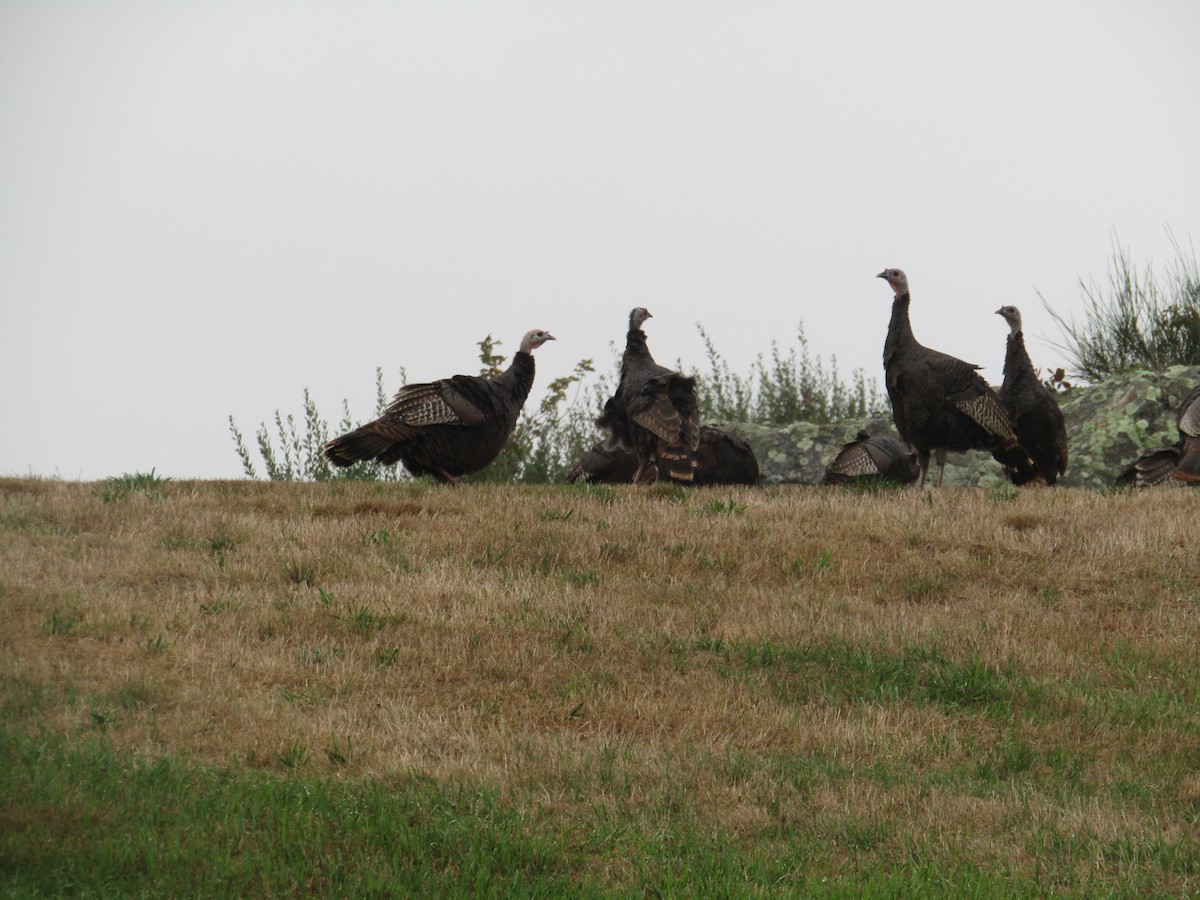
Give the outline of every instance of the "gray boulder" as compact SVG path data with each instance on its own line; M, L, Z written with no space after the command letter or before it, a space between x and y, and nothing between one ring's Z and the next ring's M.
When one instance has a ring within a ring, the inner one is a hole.
M1181 401L1200 381L1200 366L1175 366L1161 372L1137 371L1113 377L1095 385L1073 388L1058 397L1066 422L1069 446L1069 466L1059 485L1099 488L1112 487L1118 472L1144 450L1173 443L1177 440L1176 414ZM781 427L729 422L719 426L749 443L757 455L764 484L819 483L830 458L862 429L872 434L897 434L890 416L848 420L824 425L800 422ZM999 464L983 451L948 454L943 486L1001 487L1009 484Z

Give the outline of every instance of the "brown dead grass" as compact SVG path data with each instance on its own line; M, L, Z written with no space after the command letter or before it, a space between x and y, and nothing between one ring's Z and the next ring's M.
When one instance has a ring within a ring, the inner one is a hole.
M979 863L1033 867L1041 835L1087 831L1096 841L1178 839L1200 794L1194 773L1200 597L1195 535L1200 493L1178 490L1108 495L1068 490L990 493L971 490L862 494L806 488L703 491L314 484L170 483L158 497L135 493L110 503L90 484L0 480L1 699L9 727L103 734L128 749L275 768L288 746L307 747L309 768L394 779L412 774L499 784L514 801L570 821L583 810L604 808L652 825L683 803L744 841L799 822L839 853L886 852L901 858L915 846L944 847ZM743 647L852 647L900 657L917 646L958 662L977 660L1016 684L1010 710L841 694L811 662L792 670L743 664ZM983 776L980 767L1012 746L1030 747L1031 761L1006 776ZM1069 780L1057 767L1062 757L1076 762Z

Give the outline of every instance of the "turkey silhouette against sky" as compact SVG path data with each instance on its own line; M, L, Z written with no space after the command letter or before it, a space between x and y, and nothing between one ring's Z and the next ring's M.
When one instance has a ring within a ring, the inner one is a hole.
M241 476L226 424L231 413L248 436L277 410L298 412L306 386L326 417L339 420L344 397L358 420L373 415L376 366L393 393L402 383L478 372L478 341L490 332L510 355L529 329L547 329L559 339L539 350L533 395L585 356L614 371L631 307L649 307L649 346L660 363L704 366L700 322L736 372L775 342L792 347L802 322L813 355L879 379L892 293L875 275L887 266L905 269L912 289L912 326L921 343L981 365L988 381L1000 383L1008 327L994 310L1017 305L1035 366L1066 363L1039 293L1065 315L1082 310L1079 279L1104 281L1115 241L1140 265L1173 260L1171 233L1187 249L1200 226L1200 3L1180 2L903 3L649 2L48 3L7 0L0 15L0 474L95 479L143 470L177 478Z

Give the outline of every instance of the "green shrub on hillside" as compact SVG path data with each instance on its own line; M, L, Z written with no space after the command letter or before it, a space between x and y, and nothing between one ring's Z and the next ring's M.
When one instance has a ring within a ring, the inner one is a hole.
M277 409L274 416L275 433L274 438L265 423L261 423L255 437L266 478L271 481L324 481L338 479L373 481L393 481L401 477L401 470L395 466L382 466L376 463L363 463L344 469L336 469L327 462L320 451L331 436L327 421L321 417L306 387L304 393L302 431L298 431L295 418L291 413L284 417ZM232 415L228 418L230 433L245 473L250 479L260 477L242 435ZM382 368L376 368L376 401L375 416L380 415L389 403L384 389ZM343 400L343 417L338 427L337 435L352 430L360 424L351 419L347 401ZM402 380L405 372L400 369Z
M1114 374L1136 369L1161 370L1173 365L1200 365L1200 273L1193 248L1185 249L1171 236L1176 257L1160 275L1150 263L1140 272L1131 262L1128 249L1115 245L1109 263L1107 285L1079 281L1084 297L1084 319L1064 318L1042 297L1042 303L1054 319L1064 337L1058 348L1067 353L1073 373L1094 384Z
M854 369L850 383L842 382L834 356L827 370L821 358L812 359L802 322L797 329L798 346L783 352L776 341L771 343L769 362L760 352L747 376L733 373L702 326L697 325L705 346L708 368L707 374L695 369L691 372L697 379L702 418L706 421L735 421L759 424L782 425L803 421L819 424L883 413L887 410L886 400L879 394L876 379L868 379L862 369Z

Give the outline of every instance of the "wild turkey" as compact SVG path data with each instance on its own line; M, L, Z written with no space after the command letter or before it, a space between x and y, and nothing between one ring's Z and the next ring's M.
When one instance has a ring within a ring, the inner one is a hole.
M616 434L637 455L638 467L633 483L653 483L657 478L660 463L670 479L685 482L693 481L700 428L694 379L656 364L648 349L646 337L640 326L652 315L640 306L631 311L617 395L623 405L625 415L624 432Z
M1021 315L1016 306L1006 305L996 311L1010 326L1004 366L1004 381L998 393L1020 444L1031 455L1036 467L1036 479L1052 486L1067 469L1068 451L1065 421L1054 395L1040 380L1029 358L1023 335ZM1009 474L1014 484L1026 483L1014 470Z
M1148 487L1160 485L1173 478L1191 484L1200 484L1200 386L1196 386L1184 399L1177 412L1177 424L1180 434L1176 444L1143 452L1135 461L1124 468L1116 479L1117 485L1130 485L1138 487Z
M429 383L403 386L381 417L325 444L324 456L335 466L345 467L366 459L389 465L399 461L414 475L428 474L444 483L454 483L458 477L483 469L494 460L510 436L534 380L535 366L532 351L555 337L543 330L531 330L525 335L507 370L493 378L459 375Z
M709 485L753 485L758 483L760 473L756 457L749 444L718 428L705 425L700 428L699 444L695 453L696 465L691 483L698 486ZM579 462L566 477L569 482L583 481L590 483L631 483L637 473L638 461L636 453L613 434L587 451Z
M909 317L910 294L904 271L892 268L878 274L893 288L895 296L884 351L885 385L892 405L894 421L901 437L916 449L920 488L925 485L931 453L935 456L938 471L935 485L941 487L947 450L988 449L1001 464L1027 481L1036 475L1032 460L1019 444L1001 400L976 371L979 367L921 345L914 337Z
M827 465L821 484L826 485L847 485L855 483L885 483L910 484L918 479L920 472L913 451L901 441L889 435L871 435L865 430L858 432L855 440L844 445Z

